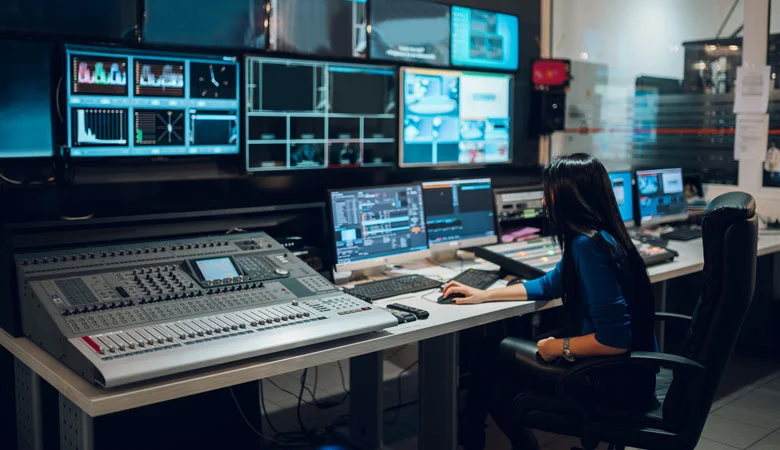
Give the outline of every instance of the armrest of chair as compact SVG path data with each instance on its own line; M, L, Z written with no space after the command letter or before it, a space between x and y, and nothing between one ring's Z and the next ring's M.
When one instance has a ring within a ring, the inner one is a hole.
M686 324L690 324L692 321L692 317L686 315L673 313L661 312L655 312L655 321L673 321L682 323Z
M672 370L676 376L681 375L693 383L702 383L707 369L696 361L680 356L670 354L651 352L634 352L622 356L593 358L581 361L565 373L559 380L556 387L557 392L564 393L571 381L597 369L608 367L629 366L664 367Z

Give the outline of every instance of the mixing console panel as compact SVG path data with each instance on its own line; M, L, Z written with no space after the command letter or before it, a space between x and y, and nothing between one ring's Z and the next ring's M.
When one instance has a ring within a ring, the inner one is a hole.
M381 329L397 324L397 320L389 313L343 293L265 233L245 233L226 237L209 237L21 254L16 255L23 329L26 336L90 381L106 387L116 386Z

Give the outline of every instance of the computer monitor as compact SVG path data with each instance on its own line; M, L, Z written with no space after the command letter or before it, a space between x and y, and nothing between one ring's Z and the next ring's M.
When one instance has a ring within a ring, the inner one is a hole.
M633 193L633 178L631 172L612 172L608 174L622 220L628 225L633 225L635 221L635 213Z
M417 166L463 166L511 162L511 133L512 75L494 74L405 67L401 71L402 100L403 104L401 121L403 136L400 154L400 165L404 167Z
M145 6L142 37L144 43L159 44L170 44L195 47L247 48L266 49L267 17L264 0L145 0Z
M331 211L332 229L335 243L336 271L351 271L420 259L430 256L423 202L422 188L419 184L409 185L363 188L333 191L328 192Z
M543 205L544 191L540 185L533 187L516 187L497 189L494 191L496 208L500 221L527 220L539 219L545 217L545 209Z
M368 51L366 0L270 0L269 49L289 53L327 56L365 58Z
M0 39L0 53L5 61L4 68L0 73L0 159L32 158L51 157L53 153L53 144L51 71L50 67L51 57L49 43Z
M493 244L498 242L495 224L495 213L490 179L472 179L429 182L423 183L423 195L429 245L432 251L465 248Z
M450 66L450 6L425 0L372 0L370 6L371 11L370 54L372 59L390 60L441 66Z
M393 67L268 58L248 56L246 60L246 141L247 145L246 162L248 172L332 168L394 166L397 152L397 76Z
M67 69L66 77L68 140L71 157L160 157L239 154L239 99L238 94L239 66L234 57L199 55L102 47L85 47L68 45L66 49Z
M653 225L679 221L687 219L687 205L684 188L682 169L681 168L667 169L637 171L636 175L640 217L642 226Z
M452 6L452 65L457 66L504 70L517 70L519 53L519 33L518 20L516 16L458 6Z

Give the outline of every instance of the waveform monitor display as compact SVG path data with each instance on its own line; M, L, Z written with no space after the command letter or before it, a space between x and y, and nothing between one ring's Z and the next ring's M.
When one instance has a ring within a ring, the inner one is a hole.
M48 43L0 39L0 52L3 56L4 67L0 74L0 159L15 158L50 157L53 151L51 68L51 51Z
M452 64L458 66L492 69L509 70L517 70L518 66L519 46L519 35L518 20L516 16L458 6L452 6Z
M246 94L247 112L246 117L247 171L259 171L386 166L394 164L397 151L397 82L394 68L389 67L252 57L246 57Z
M128 64L127 59L106 57L107 56L72 55L70 60L71 72L71 94L92 94L125 96L128 91L128 78L127 74Z
M423 0L371 0L371 11L370 56L375 59L403 61L442 66L448 66L450 62L450 6Z
M332 216L337 265L337 269L358 268L376 266L392 261L410 260L421 256L419 252L428 252L428 246L422 190L420 185L406 185L375 188L357 189L330 192L330 204Z
M269 46L270 50L301 54L364 58L367 54L367 0L270 0Z
M237 91L239 71L239 65L235 58L228 57L139 50L67 45L66 58L69 63L67 84L73 87L68 92L68 140L72 157L166 156L234 154L239 153L239 100Z
M401 148L400 165L407 166L479 165L511 162L511 125L512 77L508 75L412 68L402 68L401 73L402 99L403 103L402 116L403 137Z

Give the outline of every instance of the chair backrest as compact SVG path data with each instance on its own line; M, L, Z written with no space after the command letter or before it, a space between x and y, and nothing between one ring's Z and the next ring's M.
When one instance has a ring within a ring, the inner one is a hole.
M704 281L703 290L693 315L693 320L685 341L683 355L700 363L706 368L705 382L694 395L689 386L682 386L681 382L673 381L664 404L664 417L698 437L706 419L725 368L736 344L753 298L755 287L757 255L758 225L753 197L743 192L732 192L718 197L711 202L703 219Z

